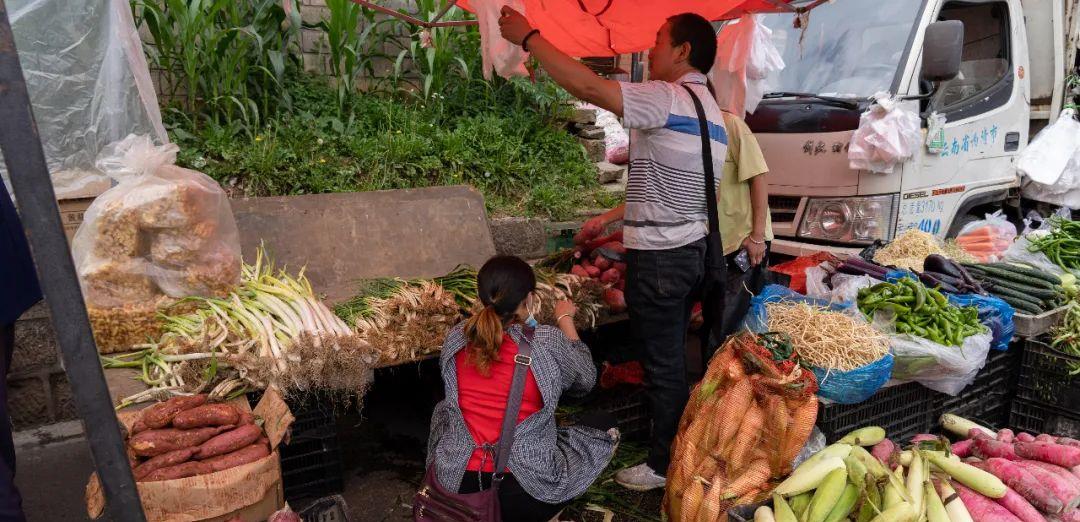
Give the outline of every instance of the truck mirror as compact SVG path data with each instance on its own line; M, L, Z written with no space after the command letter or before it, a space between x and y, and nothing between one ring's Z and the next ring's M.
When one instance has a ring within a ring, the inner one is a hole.
M959 73L962 56L964 36L964 27L963 22L956 20L937 21L928 25L925 31L923 46L921 78L929 81L938 82L950 80L956 77Z

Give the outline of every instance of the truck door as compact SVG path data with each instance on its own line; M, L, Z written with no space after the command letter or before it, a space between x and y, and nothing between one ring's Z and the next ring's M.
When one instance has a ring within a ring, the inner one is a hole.
M1023 17L1018 1L991 0L943 1L937 20L958 20L964 23L964 41L960 73L955 79L941 83L933 97L926 104L927 111L943 115L947 120L936 144L940 152L925 152L920 169L904 177L897 233L915 227L943 238L954 225L958 227L968 211L974 206L1003 200L1010 186L1016 185L1013 163L1027 137L1029 112L1026 41L1024 37ZM919 85L921 92L928 92L930 85ZM918 81L917 67L911 80Z

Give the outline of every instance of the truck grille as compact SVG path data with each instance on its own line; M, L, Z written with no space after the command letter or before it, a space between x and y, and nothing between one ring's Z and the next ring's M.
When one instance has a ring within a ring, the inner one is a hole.
M770 195L768 199L771 219L774 224L781 223L794 223L799 206L803 198L796 196L788 196Z

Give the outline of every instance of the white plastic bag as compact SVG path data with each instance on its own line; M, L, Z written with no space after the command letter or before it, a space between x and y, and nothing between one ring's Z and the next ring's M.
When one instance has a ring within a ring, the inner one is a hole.
M882 281L864 275L860 276L840 273L835 273L829 278L829 272L825 267L827 262L806 269L806 281L807 289L806 296L829 301L831 303L854 303L860 289L869 287ZM825 279L830 278L828 284Z
M1001 261L1017 235L1016 226L1007 220L1000 209L991 214L986 214L984 220L978 220L967 224L960 230L955 239L956 243L965 251L984 263Z
M127 0L7 0L7 6L14 38L25 76L36 122L56 195L59 199L97 195L111 186L111 181L94 168L94 161L103 147L132 133L151 135L157 143L168 143L168 137L162 124L158 103L138 32ZM7 175L0 160L0 178Z
M1027 264L1045 272L1059 276L1065 273L1064 269L1049 259L1044 253L1039 251L1033 252L1028 250L1030 243L1028 235L1036 236L1048 233L1051 227L1048 219L1043 219L1037 227L1031 228L1033 219L1025 219L1025 229L1005 253L1004 260ZM1055 212L1056 216L1067 218L1071 218L1071 210L1064 206Z
M605 132L605 160L614 164L624 164L628 162L629 135L616 116L609 111L597 108L597 114L596 125L604 128Z
M892 173L895 166L912 157L922 142L919 115L885 92L874 95L876 102L861 116L859 126L852 136L848 154L850 168L854 170L866 170L882 173Z
M175 166L176 145L155 146L148 136L130 136L107 147L96 166L119 183L101 195L89 206L72 242L74 258L88 308L151 307L169 298L223 295L239 282L241 258L238 230L226 195L216 182L204 174Z
M781 70L785 65L771 38L771 30L760 23L755 15L745 14L738 21L726 24L717 37L717 52L713 67L710 72L710 78L714 85L717 101L722 109L742 117L755 111L765 92L767 78L770 73Z
M955 396L967 386L973 382L979 370L984 366L992 340L992 333L988 331L966 338L961 346L945 346L920 337L907 334L890 334L890 349L894 357L892 379L898 382L916 381L933 390L950 395Z
M503 6L508 6L522 13L526 12L522 0L471 0L470 5L474 10L478 21L481 38L482 72L485 79L489 81L492 77L492 71L505 78L509 78L513 76L528 76L528 72L524 65L528 55L520 46L513 44L502 37L498 22L501 16L501 10Z
M1044 185L1055 185L1080 148L1080 123L1075 118L1075 109L1065 109L1053 124L1040 131L1020 156L1017 162L1017 170L1020 175L1025 176L1035 182ZM1080 167L1074 163L1074 169Z

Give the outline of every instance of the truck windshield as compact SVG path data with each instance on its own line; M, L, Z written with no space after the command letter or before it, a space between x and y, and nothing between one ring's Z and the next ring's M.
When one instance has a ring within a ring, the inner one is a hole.
M772 38L787 66L777 74L771 74L767 84L767 92L802 92L836 96L869 97L880 91L889 91L906 48L923 0L892 0L881 2L869 2L865 0L836 0L811 9L806 29L795 27L796 15L789 13L764 14L760 20L772 30Z

